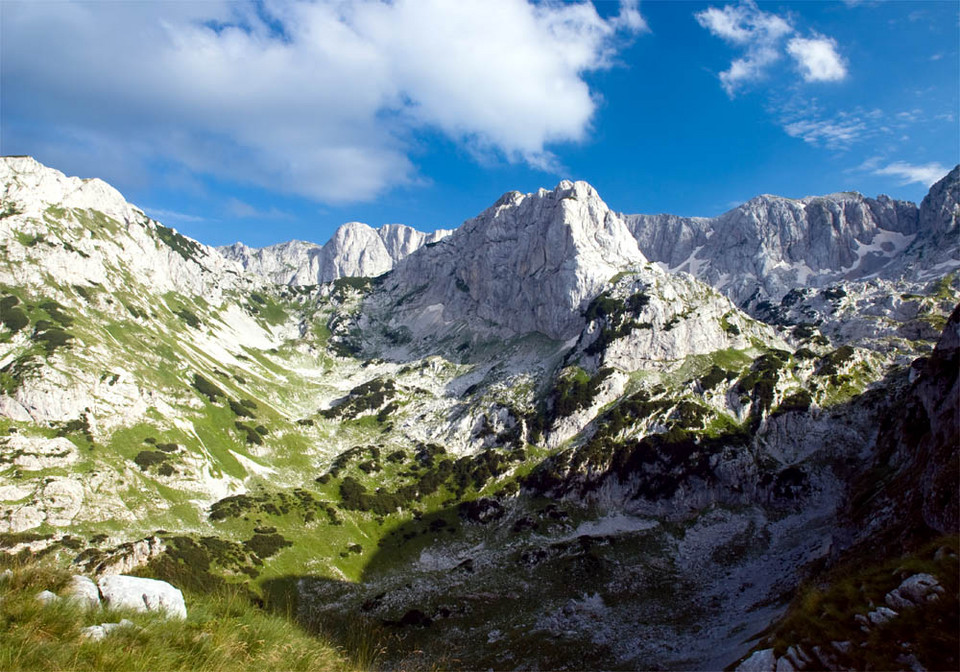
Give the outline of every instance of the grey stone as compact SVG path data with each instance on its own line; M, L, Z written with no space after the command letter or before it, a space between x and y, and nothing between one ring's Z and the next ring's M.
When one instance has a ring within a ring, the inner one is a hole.
M899 615L897 612L887 607L881 606L875 610L868 613L868 617L871 623L878 625L886 622Z
M891 608L903 610L915 607L937 599L945 591L934 576L924 573L920 573L907 578L901 583L899 587L886 594L885 601Z
M120 575L109 575L99 578L98 585L104 600L110 608L127 609L143 612L155 611L165 613L168 617L186 619L187 612L182 592L165 581Z
M773 672L776 670L777 660L772 649L757 650L748 658L738 665L734 672Z
M36 595L35 599L39 602L45 606L56 602L60 600L59 596L52 592L48 590L44 590Z
M80 634L81 637L96 642L103 640L106 635L106 631L102 625L93 625L81 629Z
M100 594L96 584L90 578L79 575L72 575L64 592L64 597L68 600L88 609L96 609L100 607Z

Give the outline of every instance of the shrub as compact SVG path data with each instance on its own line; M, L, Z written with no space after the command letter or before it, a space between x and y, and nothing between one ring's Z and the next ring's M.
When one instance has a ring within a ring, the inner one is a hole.
M184 259L188 261L194 260L195 262L201 251L201 246L197 243L187 238L170 228L157 224L156 229L157 234L161 241Z
M245 435L246 443L256 445L263 445L263 440L260 433L255 429L239 421L234 424L238 430Z
M3 309L0 319L7 329L14 333L18 332L22 329L29 325L29 319L23 309L16 306ZM11 299L16 297L7 297Z
M201 326L201 321L193 312L185 308L181 308L173 312L184 321L189 327L198 328Z
M286 539L281 535L276 533L266 534L257 533L249 540L242 543L244 547L262 559L267 558L275 554L285 547L292 546L292 542Z
M134 459L134 461L142 471L147 471L149 467L163 464L167 461L168 457L165 453L157 451L140 451Z
M725 370L717 365L713 365L710 370L700 381L701 385L704 390L714 389L713 388L736 377L736 373Z
M211 402L216 402L217 398L226 398L225 394L220 388L200 374L194 374L192 386L199 392L205 396L207 396Z
M59 327L51 327L46 330L34 333L34 340L42 344L48 356L53 355L58 348L65 346L73 339L73 336Z
M254 418L256 417L247 406L240 402L230 399L228 402L230 407L234 414L240 417L245 417Z
M64 327L68 327L72 325L74 320L63 312L66 309L62 305L55 301L50 300L40 304L40 308L44 310L52 319Z

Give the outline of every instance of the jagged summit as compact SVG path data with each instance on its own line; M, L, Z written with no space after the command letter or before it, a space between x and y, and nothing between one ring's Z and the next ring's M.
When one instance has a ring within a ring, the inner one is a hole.
M120 192L102 180L95 178L83 179L76 177L67 177L64 173L44 165L29 155L0 157L0 184L3 190L0 194L2 200L18 203L25 214L38 215L50 205L66 208L94 209L113 217L124 218L143 214L141 210L128 204Z
M277 284L310 285L331 281L341 277L374 277L391 270L397 262L425 244L436 242L451 233L445 229L426 234L408 226L388 223L377 230L362 222L349 222L340 226L325 245L300 241L292 241L262 248L252 248L240 243L216 249L226 257L239 262L247 271L266 277Z
M618 271L647 262L621 216L610 210L590 184L564 181L551 191L543 189L533 193L508 192L482 214L466 222L439 245L421 249L398 265L387 284L396 292L406 292L412 287L424 287L420 293L404 303L404 316L399 320L419 330L440 329L464 318L496 325L520 333L537 331L554 338L570 338L582 327L580 311Z
M738 304L751 307L768 300L777 301L797 286L823 287L840 281L873 279L922 279L929 270L960 266L959 240L943 234L955 229L958 209L958 168L932 187L921 206L882 195L872 199L853 191L794 199L764 194L754 198L714 218L687 218L664 215L628 215L624 216L645 254L668 270L689 272L727 294Z
M140 209L128 203L120 192L102 180L68 177L30 157L1 157L0 162L0 199L3 215L0 219L0 243L8 243L7 255L13 262L7 283L24 287L44 287L53 284L91 286L120 290L131 285L136 280L150 286L152 291L179 291L203 293L212 302L220 302L224 289L263 281L252 276L240 277L240 267L209 248L152 220Z

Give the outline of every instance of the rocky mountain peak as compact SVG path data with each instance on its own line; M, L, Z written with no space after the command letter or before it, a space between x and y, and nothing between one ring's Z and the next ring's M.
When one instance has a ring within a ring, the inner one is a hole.
M647 262L623 219L612 211L588 183L563 181L552 192L544 189L531 193L509 192L477 217L466 222L440 245L419 250L395 268L389 288L425 287L415 301L406 302L403 321L422 329L434 329L464 318L472 318L475 324L497 325L519 333L539 331L553 338L569 338L582 328L581 309L621 270Z
M348 222L339 227L326 245L320 249L321 270L320 277L322 282L345 276L375 276L383 274L392 268L393 260L376 230L366 224L358 222Z
M3 201L17 203L23 213L36 216L52 205L62 208L75 208L96 210L121 221L142 214L140 210L127 203L120 192L105 182L97 178L87 179L68 177L59 171L44 165L29 155L0 157L0 184L3 190L0 194Z
M960 177L956 168L933 187L921 206L881 195L873 199L851 191L794 199L764 194L714 218L688 218L665 215L624 215L644 254L668 270L688 272L725 293L738 304L751 309L768 301L778 302L796 286L824 287L842 281L875 279L894 280L904 277L923 280L928 272L938 273L948 266L960 265L956 234Z
M955 245L958 225L960 218L960 164L931 187L927 195L923 200L920 207L920 227L936 235L953 233Z
M425 233L401 224L387 224L376 230L363 222L348 222L339 227L325 245L300 241L292 241L261 248L251 248L240 243L218 248L219 252L228 259L239 261L248 271L268 278L275 283L304 286L333 281L341 277L374 277L391 270L396 263L424 245L445 238L450 232L442 229L431 233Z

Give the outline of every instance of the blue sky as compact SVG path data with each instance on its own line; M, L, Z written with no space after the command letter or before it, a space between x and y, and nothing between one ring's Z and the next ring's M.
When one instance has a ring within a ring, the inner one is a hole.
M0 154L30 154L70 175L104 178L154 217L206 243L262 246L295 238L324 243L342 222L403 223L425 230L456 227L510 190L550 188L563 178L588 180L614 210L714 216L762 192L798 197L848 189L920 201L931 183L960 161L960 7L957 2L850 0L843 2L661 2L531 3L526 0L462 0L194 2L62 2L3 0L0 4Z

